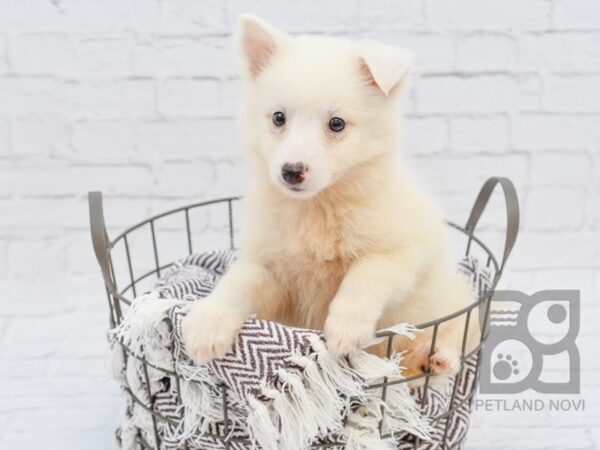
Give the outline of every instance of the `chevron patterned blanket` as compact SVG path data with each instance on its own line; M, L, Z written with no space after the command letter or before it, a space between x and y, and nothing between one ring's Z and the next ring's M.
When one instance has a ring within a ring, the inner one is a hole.
M405 382L388 387L384 401L379 389L367 390L366 385L383 380L403 379L400 370L401 354L387 360L360 351L346 358L336 357L327 352L322 335L319 331L289 327L273 322L250 318L243 327L232 351L222 359L200 366L191 361L182 343L181 322L193 301L199 301L209 294L235 257L233 251L213 251L192 255L172 265L151 290L133 301L121 324L110 332L113 374L127 394L128 403L125 416L117 434L120 447L126 450L144 448L232 449L301 450L334 442L343 442L347 450L414 448L415 438L424 443L422 448L435 448L445 434L447 442L458 444L464 439L468 422L470 402L463 402L451 421L431 423L428 419L447 410L451 387L429 388L426 395L422 388L411 392ZM468 395L473 385L476 361L470 359L454 384L456 401ZM489 280L472 259L461 262L461 268L482 290ZM408 324L394 327L394 332L408 336L414 331ZM380 431L391 437L382 440Z

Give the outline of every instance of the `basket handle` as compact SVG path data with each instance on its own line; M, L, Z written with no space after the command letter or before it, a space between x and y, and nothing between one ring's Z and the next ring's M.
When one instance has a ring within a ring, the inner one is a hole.
M103 209L102 193L98 191L88 192L88 198L91 234L93 245L96 257L101 269L105 284L110 293L114 294L116 291L111 273L111 267L108 250L109 244L105 225Z
M519 203L515 187L510 179L503 177L490 177L483 185L474 203L468 220L465 228L471 238L482 214L489 201L491 194L498 183L502 188L506 204L507 219L506 228L506 235L502 261L500 265L500 272L502 272L506 262L514 246L518 234L520 218Z

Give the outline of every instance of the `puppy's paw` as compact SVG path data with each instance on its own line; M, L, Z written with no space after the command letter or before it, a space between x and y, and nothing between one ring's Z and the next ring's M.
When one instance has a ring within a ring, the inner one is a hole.
M426 372L428 367L432 374L443 376L451 376L458 372L460 365L460 355L455 351L442 345L434 347L432 354L430 341L419 346L409 358L409 361L423 372Z
M376 325L374 321L367 320L340 314L330 314L325 323L324 330L327 348L331 352L338 355L344 355L363 347L373 339Z
M184 319L182 325L183 341L187 352L194 361L201 364L216 358L220 358L231 351L240 329L247 318L236 309L221 302L211 301L209 297L195 304Z
M438 349L429 359L431 371L439 375L443 375L450 376L455 374L458 372L460 365L460 359L456 352L440 350Z

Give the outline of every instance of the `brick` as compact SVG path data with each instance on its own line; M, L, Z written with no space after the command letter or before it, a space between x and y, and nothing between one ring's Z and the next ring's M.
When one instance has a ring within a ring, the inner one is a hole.
M377 1L371 0L360 0L358 13L359 25L361 30L388 30L412 28L416 28L422 26L424 19L424 5L422 1L399 2L392 0Z
M117 76L121 77L130 75L132 72L132 64L133 44L130 36L119 34L114 35L86 36L74 40L72 44L73 48L73 64L68 69L71 74L74 72L81 77L96 76Z
M50 317L36 317L14 318L4 337L4 341L8 344L38 341L43 339L47 342L59 341L66 342L76 335L79 339L92 338L98 336L97 332L103 328L106 323L104 317L89 314L73 313L63 313L58 316ZM25 328L29 329L27 333L22 332ZM50 321L52 326L46 324Z
M8 257L8 244L4 242L0 242L0 273L7 273L8 271L9 264ZM0 326L0 331L4 330L3 329L2 325L1 325ZM1 321L0 319L0 325Z
M68 110L68 104L65 100L68 96L68 83L47 77L19 77L9 76L7 77L0 77L0 114L22 114L59 113Z
M124 79L122 80L106 80L92 81L74 85L71 90L71 107L76 114L83 117L106 117L111 118L122 117L148 116L154 114L156 97L154 80L146 79Z
M593 446L596 447L600 446L600 429L599 429L596 427L592 427L590 431L590 434L593 442Z
M583 28L598 29L598 17L600 17L600 4L594 0L558 0L555 2L554 23L557 28L581 29Z
M172 0L163 4L161 15L161 29L164 31L178 33L185 32L206 34L211 33L223 33L230 32L231 28L226 25L226 13L224 5L221 0L210 0L199 2L189 2L185 0Z
M73 69L75 61L72 47L69 36L65 34L35 33L37 34L24 34L16 36L11 44L11 58L14 68L17 73L28 74L59 74L68 75Z
M583 224L586 210L587 198L586 192L579 189L574 189L550 187L545 188L541 187L531 191L528 195L527 200L523 208L524 212L523 217L523 229L531 231L573 230L580 229Z
M0 165L0 188L6 192L18 192L22 195L40 196L84 194L90 190L102 190L109 194L119 193L129 195L133 194L146 193L153 188L154 180L147 167L130 165L126 166L95 165L91 166L79 165L69 165L65 166L55 165L30 166Z
M161 18L161 10L164 3L160 0L134 0L133 8L133 12L130 16L130 29L143 33L153 32L159 28L160 28Z
M2 378L35 378L46 375L48 372L49 361L43 360L32 360L28 361L18 360L9 360L3 362L3 371Z
M33 280L40 281L49 279L53 277L63 277L65 274L65 257L62 244L57 241L53 244L46 241L39 241L32 240L28 241L14 241L9 243L8 248L8 253L10 260L10 265L8 273L9 277L23 279L28 276L30 282ZM31 259L31 255L37 256Z
M600 192L600 175L600 162L600 153L598 152L594 152L592 153L593 159L593 166L595 174L595 182L594 186L597 191Z
M228 78L221 81L221 111L224 116L233 116L237 114L240 109L242 94L242 84L239 78Z
M100 430L112 424L111 415L109 411L99 410L91 408L72 408L70 409L43 409L36 411L26 411L15 414L10 427L11 431L20 432L24 432L30 429L32 421L38 422L39 426L37 430L44 432L62 430L68 430L72 427L81 430Z
M358 28L358 9L357 0L334 0L326 2L315 0L308 0L301 3L295 2L289 2L284 5L270 0L255 0L252 5L252 13L258 16L280 28L292 33L303 32L324 32L330 33L354 31ZM228 3L228 14L231 27L235 24L234 18L240 14L248 12L248 4L242 0L233 0Z
M542 150L559 150L596 149L600 136L600 116L551 115L543 114L524 114L513 118L511 126L513 143L517 149Z
M498 29L539 30L547 29L550 25L551 17L551 4L542 0L529 1L526 5L517 0L491 0L484 2L476 0L461 0L450 2L442 0L430 0L427 5L427 13L431 27L445 27L453 29L461 29L494 30Z
M107 308L107 301L99 269L96 263L94 273L83 277L75 277L69 274L58 277L47 277L41 282L32 283L31 271L27 273L20 273L8 280L0 280L0 287L7 293L11 295L12 302L4 302L0 308L0 313L11 320L15 317L54 317L58 317L62 314L77 311L81 311L82 305L81 299L90 297L90 301L85 304L85 313L106 317L108 325ZM44 348L40 342L40 347L32 348L24 353L19 351L28 345L16 345L11 348L3 346L0 353L2 358L10 358L22 360L34 360L48 354L48 348ZM60 293L61 301L58 303L47 297L46 293L49 289L53 292ZM44 247L38 241L38 251ZM97 351L102 351L105 345L100 345ZM86 248L92 251L89 242ZM85 232L89 236L89 229ZM87 348L91 351L96 350Z
M600 106L597 101L600 96L600 75L590 76L550 76L546 81L544 87L544 102L545 106L549 111L570 112L600 112Z
M243 195L247 184L248 170L241 156L237 157L224 159L218 159L214 162L215 178L215 184L211 186L211 190L217 195L222 196L236 196Z
M116 407L120 407L121 405L119 388L115 386L114 392L103 392L99 395L96 395L92 392L84 395L79 399L68 396L50 395L36 398L28 395L23 395L14 400L11 410L17 406L19 410L34 410L42 408L74 408L81 407L81 400L85 400L87 406L92 407L100 407L108 405ZM2 412L9 410L8 405L1 405L0 410ZM105 396L104 403L101 403L103 395ZM97 374L90 374L93 379ZM100 383L105 384L104 380Z
M114 382L108 382L107 376L103 380L99 378L87 377L63 377L61 378L45 378L43 383L33 383L27 379L14 379L6 380L0 387L0 397L7 398L11 398L37 395L41 400L45 397L55 397L57 392L62 392L65 397L81 397L95 391L96 395L112 395L115 390ZM45 345L41 341L40 345Z
M584 342L591 337L596 337L596 338L600 335L600 331L597 326L597 323L593 320L589 320L588 317L597 317L600 312L600 305L596 304L592 305L587 305L585 310L582 315L583 317L581 321L580 335L583 337ZM589 347L584 347L585 351L589 348L594 348L588 343ZM597 346L595 349L597 354Z
M417 115L417 83L418 81L414 75L408 79L407 86L403 87L403 91L399 95L398 108L401 115Z
M553 448L558 449L584 449L591 448L591 442L589 436L580 429L563 430L545 426L533 426L520 424L516 418L512 426L498 427L492 426L493 420L489 426L473 430L469 437L469 446L474 449L486 450L489 449L512 449L516 448L533 450ZM502 412L494 415L510 414L513 412ZM522 428L521 432L512 428ZM490 436L495 436L494 440L490 440ZM539 425L544 422L538 422Z
M107 371L106 362L99 359L89 359L89 360L77 358L58 358L50 362L50 366L48 372L51 377L74 376L80 376L103 377ZM102 329L106 326L106 322L98 325L98 329Z
M176 116L182 116L189 115L193 116L215 114L219 114L220 110L220 84L217 80L209 79L168 79L160 84L158 90L158 107L161 112Z
M129 196L125 197L117 195L105 195L104 200L105 218L109 227L116 233L155 214L157 214L172 208L174 202L180 201L183 205L187 199L181 199L168 193L163 193L164 197L151 197L147 195L141 196Z
M4 35L0 35L0 74L6 72L8 68L7 42L7 40L5 36Z
M72 145L74 154L79 159L90 161L109 159L124 161L136 157L135 148L135 128L132 121L118 120L86 120L75 122L72 126Z
M215 175L213 166L210 162L202 161L171 161L160 166L161 175L158 179L157 190L165 194L174 195L191 195L197 197L210 190L215 180Z
M229 37L208 37L201 39L196 39L185 37L176 37L158 36L137 42L133 50L133 71L135 75L152 76L210 76L233 75L237 73L232 42Z
M448 149L449 143L449 127L446 119L441 117L410 117L405 119L403 128L404 132L404 137L402 147L402 153L411 154L429 154L440 153Z
M33 450L37 449L41 446L49 450L58 450L68 448L76 448L81 445L85 445L87 450L102 450L115 446L113 433L107 433L106 430L96 430L42 431L35 433L28 430L21 432L6 432L3 443L8 448L18 448L22 450ZM117 427L113 416L113 425L111 429ZM114 409L112 413L114 417Z
M458 70L473 71L514 70L516 65L517 51L517 46L516 41L513 37L504 35L476 34L459 37L457 41L457 57L456 66Z
M537 151L532 154L531 161L531 166L530 183L534 188L541 187L571 187L588 188L592 179L592 172L593 162L591 157L587 153L579 152L541 152Z
M419 82L417 88L417 105L418 111L427 113L440 112L444 113L469 112L497 112L513 110L529 109L536 106L538 94L534 78L530 77L516 78L504 75L457 76L453 75L437 75L423 77Z
M155 0L110 0L103 2L96 2L92 0L69 1L64 9L64 13L72 30L77 32L81 31L90 32L101 32L144 31L148 29L156 29L159 24L160 3Z
M600 230L600 190L594 189L591 194L591 197L588 203L588 211L591 229Z
M0 118L0 155L8 155L11 151L10 126L10 121L6 118Z
M85 215L79 214L73 214L73 211L85 211L87 207L87 200L83 191L78 199L70 195L58 196L53 198L41 197L28 197L0 199L0 209L4 211L10 211L10 214L0 214L0 230L13 234L13 238L23 235L29 239L32 232L39 233L41 228L46 232L55 230L80 228L87 231L88 225ZM47 211L51 208L51 214Z
M145 121L138 124L137 129L137 147L142 154L150 157L164 159L185 157L190 158L198 155L223 154L239 154L238 143L239 130L233 119L182 119L173 121Z
M553 233L542 233L535 231L521 230L518 243L511 258L511 266L516 269L559 269L566 268L573 269L577 268L588 270L598 263L598 250L592 244L596 240L595 233L588 231L582 231L575 233L561 233L559 238Z
M581 291L581 302L584 308L588 305L592 305L595 303L596 281L596 273L594 269L575 269L562 268L558 269L544 269L543 271L535 270L529 271L531 276L527 285L528 293L534 293L538 291L552 289L575 289Z
M503 116L462 116L451 119L451 144L452 148L460 152L505 152L509 150L508 129L508 119Z
M5 7L3 7L3 16L10 27L14 29L23 31L42 30L51 30L63 27L67 29L68 21L63 9L58 5L54 3L41 0L31 0L27 2L16 4L10 3Z
M475 194L488 177L494 175L509 175L518 189L525 185L528 172L528 161L526 156L522 155L452 155L446 152L445 154L433 157L426 155L415 158L414 168L427 185L432 189L449 192L459 192L466 196L467 205L471 202ZM491 168L482 173L481 167ZM453 170L448 169L453 166Z
M557 32L538 34L526 34L519 38L519 49L518 66L523 70L548 70L570 72L588 70L592 71L600 69L600 33Z
M66 117L55 115L46 115L42 116L28 115L28 116L13 120L12 133L13 149L15 154L20 156L27 155L47 155L66 154L70 152L69 143L69 125Z

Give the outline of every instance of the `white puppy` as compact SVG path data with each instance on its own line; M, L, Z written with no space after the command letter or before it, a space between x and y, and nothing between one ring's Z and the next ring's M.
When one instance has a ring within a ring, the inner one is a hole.
M412 60L410 53L373 42L357 43L333 37L290 36L251 16L241 17L238 30L245 95L243 126L251 169L244 234L239 257L209 297L193 306L182 327L187 351L200 363L228 353L238 332L250 314L291 325L324 330L330 352L345 354L368 344L376 330L402 322L418 324L449 314L471 303L475 299L466 281L457 272L448 250L445 222L430 200L418 190L394 160L399 122L395 103L411 70ZM463 318L440 326L431 366L436 373L449 374L456 372L464 325ZM409 350L402 365L408 366L408 376L419 372L428 362L431 333L424 332L414 341L395 339L395 349ZM381 346L369 350L382 354Z

